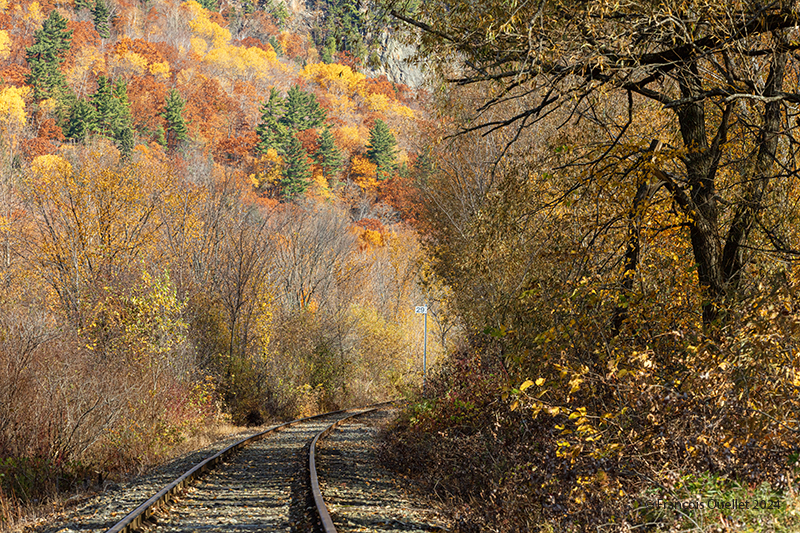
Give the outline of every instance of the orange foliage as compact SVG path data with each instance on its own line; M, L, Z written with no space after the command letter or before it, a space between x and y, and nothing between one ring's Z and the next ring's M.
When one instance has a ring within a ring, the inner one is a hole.
M201 78L202 83L191 83L179 88L179 92L183 95L186 101L184 112L184 117L189 125L190 135L196 137L192 132L198 133L213 146L215 140L228 135L228 118L231 112L238 107L236 102L223 90L216 79L210 78Z
M57 149L56 145L49 140L41 137L34 137L36 138L24 140L21 145L23 157L28 161L31 161L38 156L50 154L54 153Z
M219 142L214 149L214 158L217 162L232 165L240 164L248 158L251 158L255 147L259 140L258 136L255 131L250 131L241 136L233 137L228 137Z
M410 177L397 175L392 179L381 182L378 192L378 200L391 206L399 212L405 221L413 225L417 223L421 214L421 201L418 190L414 185Z
M133 51L146 59L148 63L161 63L166 61L158 49L154 44L138 39L123 38L115 45L114 50L117 55L122 56L129 51Z
M236 46L249 47L254 47L259 48L263 50L268 51L272 49L271 45L263 43L262 41L252 36L249 36L242 39L232 41L232 44Z
M353 71L357 70L360 65L360 59L354 56L348 51L341 51L334 54L335 63L336 63L350 67Z
M153 132L159 125L163 125L163 120L159 115L163 110L168 89L165 84L157 80L152 76L140 76L134 75L128 85L128 94L131 107L131 113L138 128L145 128Z
M167 42L160 41L147 44L158 53L162 58L162 60L172 65L176 65L181 63L183 58L180 51L173 45Z
M297 133L296 136L301 142L304 148L308 154L313 154L319 149L319 145L317 132L313 129L307 129Z
M30 70L25 66L18 64L11 64L0 70L0 76L7 85L21 86L25 84L26 77L30 74Z
M293 59L306 57L307 53L306 41L300 36L296 34L288 32L283 32L278 36L278 40L281 44L284 54L288 57Z
M387 76L383 74L376 78L369 78L364 81L368 93L375 94L381 94L393 98L397 97L394 84L388 80Z
M57 126L53 118L45 119L40 126L38 132L38 137L47 140L65 141L65 138L61 129L61 128Z
M257 11L252 17L255 26L259 28L261 32L271 36L279 36L280 31L273 16L263 11Z

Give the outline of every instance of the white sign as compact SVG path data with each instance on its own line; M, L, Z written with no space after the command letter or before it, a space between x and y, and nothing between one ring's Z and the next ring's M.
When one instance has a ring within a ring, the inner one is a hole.
M418 314L427 314L427 306L416 306L415 309L415 313Z

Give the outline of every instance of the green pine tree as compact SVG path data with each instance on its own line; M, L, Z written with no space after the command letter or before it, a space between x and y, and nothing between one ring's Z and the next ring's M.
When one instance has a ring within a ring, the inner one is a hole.
M177 90L171 89L166 98L164 111L160 115L165 119L166 125L167 145L173 150L181 141L188 139L188 129L182 114L184 109L185 102Z
M313 94L301 90L298 85L293 85L288 92L285 107L285 112L280 122L293 132L302 131L311 128L315 128L322 125L326 117L326 112L319 104Z
M377 166L377 178L379 181L388 179L393 175L396 169L396 141L388 127L382 120L378 119L370 131L370 137L367 146L367 157L371 162Z
M109 23L110 19L110 12L104 0L96 0L92 10L93 20L95 28L98 33L102 38L106 38L110 37L110 27Z
M57 10L53 10L43 24L42 28L34 33L34 44L26 49L26 58L31 72L25 81L33 88L33 95L35 102L50 98L64 99L69 93L65 78L60 68L65 56L71 45L72 30L67 30L67 20L59 14Z
M90 134L96 131L97 127L97 113L93 105L84 99L80 99L75 102L70 111L65 133L66 137L80 142L84 142Z
M319 147L314 157L317 162L321 167L325 178L329 180L340 170L342 162L342 155L340 150L336 147L334 138L329 128L326 125L319 137Z
M162 125L158 125L155 130L153 134L153 140L165 149L167 147L167 143L165 131Z
M89 9L89 10L93 9L94 5L90 0L74 0L74 9L76 13L83 9Z
M288 142L285 159L286 166L283 177L280 182L282 193L287 200L293 200L304 194L308 187L311 176L310 165L308 159L308 155L302 144L294 135Z
M273 87L270 92L269 99L261 106L261 120L256 129L259 139L256 149L257 153L265 154L270 149L275 149L281 154L285 153L285 147L291 135L286 127L280 122L285 112L286 103L278 91Z
M114 139L124 155L128 155L133 148L134 136L130 106L127 95L127 86L123 80L119 80L116 84L112 84L111 79L101 75L98 79L98 90L90 99L97 113L97 126L96 131L101 135Z

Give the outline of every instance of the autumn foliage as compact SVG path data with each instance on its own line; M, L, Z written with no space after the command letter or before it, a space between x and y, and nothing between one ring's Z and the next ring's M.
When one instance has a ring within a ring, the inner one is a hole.
M407 158L418 147L409 132L425 117L411 90L382 79L374 81L350 65L321 64L313 40L291 14L256 9L246 14L236 1L215 13L194 2L106 2L110 15L87 9L83 3L0 0L0 284L0 525L14 514L12 509L57 492L93 483L157 461L173 446L218 421L258 424L270 417L286 417L388 397L418 380L409 355L421 332L411 326L418 289L411 281L419 260L416 239L390 205L376 201L370 162L357 175L349 170L364 161L371 126L380 117L398 148L391 156ZM273 91L282 102L304 104L277 117L287 129L278 145L260 150L264 99Z

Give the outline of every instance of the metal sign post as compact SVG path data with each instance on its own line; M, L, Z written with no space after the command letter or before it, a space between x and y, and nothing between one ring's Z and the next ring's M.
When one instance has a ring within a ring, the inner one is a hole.
M423 365L423 394L427 393L426 392L427 386L427 361L426 363L427 355L427 316L428 312L427 305L421 306L415 306L415 314L424 314L424 332Z

